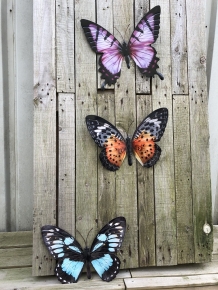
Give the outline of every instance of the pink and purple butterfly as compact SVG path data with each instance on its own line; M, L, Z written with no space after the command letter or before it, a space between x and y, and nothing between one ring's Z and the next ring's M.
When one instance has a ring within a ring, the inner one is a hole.
M99 72L101 72L101 78L105 80L102 85L102 89L106 84L110 85L115 84L121 73L121 65L124 58L129 69L130 67L130 57L134 60L140 71L143 74L147 77L153 77L156 73L162 81L164 79L161 73L157 72L159 58L156 57L157 51L150 45L155 43L159 33L160 15L160 6L155 6L142 18L136 27L131 36L128 44L124 41L122 45L113 35L104 28L95 23L85 19L81 19L81 24L87 39L91 47L94 52L102 54L99 60L99 66L100 64Z

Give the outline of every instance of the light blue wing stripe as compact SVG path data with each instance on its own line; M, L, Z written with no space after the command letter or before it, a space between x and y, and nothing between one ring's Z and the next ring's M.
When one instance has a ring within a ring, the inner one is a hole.
M75 280L77 280L79 276L80 272L81 272L84 265L84 262L80 261L73 261L68 258L65 258L62 263L61 266L62 271L66 272L69 275L73 276Z
M109 269L113 264L113 260L109 254L104 254L104 256L102 257L91 261L92 264L99 276L102 277L103 273Z

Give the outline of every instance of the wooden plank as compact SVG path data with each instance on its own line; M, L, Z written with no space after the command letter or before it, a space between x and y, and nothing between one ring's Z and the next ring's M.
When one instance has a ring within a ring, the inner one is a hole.
M56 0L56 29L57 63L57 92L75 92L74 75L74 71L75 67L74 62L74 1L66 0Z
M16 59L14 64L13 64L16 69L16 112L17 116L16 125L16 146L17 162L16 185L16 230L32 230L33 193L33 110L34 108L32 99L33 89L33 5L32 1L22 0L15 3L15 18L16 22L14 40L16 45L14 53L16 54Z
M17 267L30 267L32 264L32 255L33 251L32 246L31 247L19 248L14 248L0 249L0 268Z
M16 201L17 177L17 155L16 153L17 139L16 121L17 123L16 102L16 93L15 72L15 68L14 64L16 60L16 56L14 52L15 48L14 36L15 32L15 6L14 8L15 3L14 0L8 0L7 3L7 43L7 50L8 64L7 62L8 70L8 80L6 92L8 93L8 103L7 101L8 109L7 115L8 120L8 124L7 129L9 134L8 134L6 146L8 153L7 151L6 161L8 157L8 168L7 170L9 185L7 194L9 194L8 201L8 209L7 207L9 221L7 230L12 231L16 231L16 223L17 205Z
M184 287L194 287L201 286L217 285L218 283L218 279L217 274L209 274L207 275L186 276L184 277L171 277L169 280L169 277L162 277L158 279L157 277L153 278L154 277L148 278L136 278L124 279L125 285L127 290L146 289L168 289Z
M133 167L128 167L126 159L120 169L116 173L116 193L117 215L123 215L127 221L127 229L123 245L122 246L122 256L120 253L120 258L122 262L122 266L126 268L138 267L138 233L137 200L137 185L135 160L133 163ZM136 116L135 93L135 69L133 61L128 70L124 61L122 67L122 73L115 86L115 112L116 126L122 131L128 132L130 124L134 121L134 126L131 126L131 134L136 124ZM121 35L124 35L127 27L130 24L127 34L129 34L128 32L133 30L133 0L124 0L119 2L115 1L113 3L114 19L114 26L119 28ZM119 33L115 32L115 37L117 37Z
M206 66L206 60L205 25L205 1L186 1L187 23L188 55L189 94L190 100L190 121L191 143L192 178L193 200L193 212L195 229L195 262L211 261L212 242L213 238L212 233L211 193L210 186L210 175L209 152L209 135L207 106L208 102L207 97ZM211 229L211 234L206 234L203 229L204 224L208 224ZM195 11L199 11L197 20ZM199 39L202 41L195 41Z
M33 277L31 273L31 267L27 267L25 268L18 268L0 269L0 282L1 288L5 290L19 289L65 289L69 289L68 286L72 289L88 289L125 289L123 279L126 278L131 277L129 271L121 270L115 279L109 283L106 283L101 280L97 274L93 274L91 281L87 279L86 274L82 273L77 283L68 285L64 285L59 282L55 276L37 277Z
M184 0L170 0L171 8L171 12L170 10L171 20L171 43L172 75L172 90L173 94L188 94L188 80L187 63L188 59L187 50L187 37L186 32L187 34L186 25L186 4Z
M100 230L104 225L117 216L116 211L116 189L115 176L114 172L111 172L104 168L98 157L98 229ZM115 107L114 94L109 91L107 92L106 90L98 94L97 104L98 106L98 115L104 118L110 122L110 123L115 124ZM100 154L101 149L99 149Z
M96 0L96 6L97 20L96 18L97 23L106 29L111 33L115 32L114 31L113 20L113 1L111 0ZM97 72L98 77L98 90L99 88L100 90L102 82L105 80L101 79L101 73ZM114 87L114 85L109 86L107 85L106 84L105 89L111 88L109 89L113 89ZM98 72L99 65L98 67L99 57L101 56L97 56L97 70Z
M164 1L161 6L161 17L160 21L161 25L161 30L165 32L158 38L155 44L156 49L160 58L159 64L160 68L160 72L162 72L164 76L164 80L162 81L156 76L152 81L152 93L153 109L156 109L160 107L167 107L169 111L168 123L164 135L159 143L162 150L162 153L160 159L154 167L155 204L156 224L156 262L158 266L165 265L173 265L177 264L176 224L176 211L175 196L174 173L173 139L172 108L171 76L170 34L170 12L169 1ZM157 0L151 0L151 8L159 4Z
M56 100L55 77L55 6L53 1L34 0L34 5L34 93L34 100L35 104L34 113L34 172L35 176L34 181L34 200L33 223L33 275L46 275L53 274L55 264L48 251L42 242L41 233L40 229L42 225L49 224L56 225Z
M75 145L75 94L69 94L59 93L58 97L59 101L58 103L59 111L59 173L59 181L58 204L58 226L64 229L70 233L74 235L75 233L75 149L74 151Z
M0 248L4 248L19 247L25 247L32 246L33 242L32 237L32 231L19 231L17 232L1 232L0 235Z
M155 233L155 229L154 196L154 181L153 168L144 168L139 163L137 167L138 185L138 209L139 231L139 259L140 267L147 266L152 266L156 265L156 260ZM144 118L150 113L152 112L152 100L151 96L147 95L137 96L137 125L139 125Z
M95 1L82 0L75 3L75 39L77 40L75 44L75 60L77 76L76 77L76 228L85 238L89 231L93 228L89 236L89 241L93 241L94 238L97 232L97 181L97 147L87 130L85 122L85 117L90 114L96 114L97 112L96 97L97 99L96 85L97 81L96 76L96 56L90 48L85 37L80 21L83 18L95 21ZM79 235L77 235L78 241L83 245L84 243Z
M218 262L216 261L212 261L214 262L199 264L188 264L173 266L152 267L148 267L139 269L131 269L131 277L135 278L142 277L169 277L167 278L175 277L192 276L196 275L213 274L217 274L218 272L217 264Z
M150 78L146 78L145 75L141 74L138 68L136 68L136 85L135 83L136 89L136 94L149 94L151 93L150 88L151 81ZM135 27L142 18L149 10L149 0L136 0L135 3Z
M189 108L189 96L177 95L173 97L173 113L174 135L174 145L175 167L175 177L176 199L177 232L178 264L193 263L195 262L194 255L195 250L194 247L194 236L193 213L192 191L191 172L191 163L190 140Z
M7 198L6 187L6 172L5 151L5 129L4 98L4 93L3 86L1 86L0 89L0 158L1 162L0 171L0 220L0 231L6 231L7 209L7 203L6 196ZM2 40L2 33L3 29L2 24L2 16L3 10L1 5L0 8L0 29L1 33L0 42L0 83L3 84L3 74L4 76L3 67L3 53L2 55L3 50L2 45L3 45Z

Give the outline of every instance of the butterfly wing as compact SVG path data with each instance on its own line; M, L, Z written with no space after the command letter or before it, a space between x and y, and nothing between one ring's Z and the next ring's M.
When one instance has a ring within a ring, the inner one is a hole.
M154 165L158 161L161 154L161 149L155 142L159 141L163 135L167 124L168 118L168 108L161 108L154 111L145 118L140 124L136 130L133 136L132 141L132 146L135 156L142 166L146 167L150 167Z
M121 66L123 58L122 51L122 47L119 41L109 32L105 29L99 25L86 19L82 19L81 24L85 34L86 38L94 52L102 54L99 60L99 64L100 66L99 71L102 73L101 78L105 80L104 85L107 84L110 86L111 84L115 84L120 75Z
M131 36L128 44L130 56L134 60L140 71L148 77L154 76L154 74L158 74L161 79L163 79L162 75L156 71L159 66L157 64L159 58L156 57L156 50L150 45L155 42L157 38L159 33L160 15L160 6L156 6L148 12L140 21L133 32Z
M55 226L49 225L44 225L41 229L43 240L47 248L52 256L58 261L57 266L55 270L55 273L59 281L64 284L67 283L76 283L82 270L85 262L83 255L83 250L80 245L75 238L65 231Z
M98 234L95 238L92 244L91 249L91 263L94 268L101 278L103 280L108 282L114 279L119 272L120 264L120 260L116 255L117 251L121 246L124 238L126 227L126 221L124 217L117 217L111 221L100 230Z
M91 136L95 142L99 147L103 148L99 156L103 166L107 169L111 171L115 171L119 169L126 155L126 144L124 139L122 135L116 127L109 122L102 118L98 116L92 115L88 115L86 118L86 122L87 128Z

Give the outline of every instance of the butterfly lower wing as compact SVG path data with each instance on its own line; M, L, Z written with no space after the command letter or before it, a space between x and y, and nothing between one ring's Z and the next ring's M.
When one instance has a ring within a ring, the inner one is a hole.
M116 83L116 81L120 76L121 65L123 58L122 51L122 47L118 40L109 32L105 29L99 25L86 19L82 19L81 24L85 34L86 38L94 52L103 54L102 55L99 60L99 64L100 66L99 71L102 73L101 78L105 80L105 84L111 85Z
M167 124L168 118L168 108L161 108L154 111L145 118L140 124L137 128L133 136L132 141L132 145L133 151L137 160L139 161L142 166L146 167L150 167L154 165L158 161L161 154L161 149L155 142L159 141L163 135Z
M92 244L90 252L91 252L91 263L101 278L103 280L108 282L115 278L119 270L120 266L120 262L119 258L115 255L117 251L121 246L124 238L126 227L126 222L125 218L121 216L116 218L112 220L101 229L95 238Z
M44 242L50 253L58 262L57 266L55 270L55 274L57 275L58 279L61 283L68 283L77 282L78 279L84 265L83 250L80 245L75 238L65 231L55 226L47 225L41 228L42 237Z
M157 72L159 58L156 57L156 50L150 45L155 42L157 38L159 33L160 15L160 6L156 6L147 13L140 21L133 32L131 36L128 44L130 55L133 59L138 67L139 67L140 71L148 77L154 76L154 74L158 74L161 79L163 79L162 75Z
M120 268L120 259L113 254L109 253L100 253L102 254L96 253L98 254L94 254L92 257L91 263L94 268L102 280L108 282L114 279L118 273Z
M94 115L87 115L86 118L86 122L87 128L91 136L95 142L99 147L103 148L99 156L103 166L107 169L111 171L115 171L119 169L126 155L126 146L125 141L122 135L116 127L109 122L102 118Z

